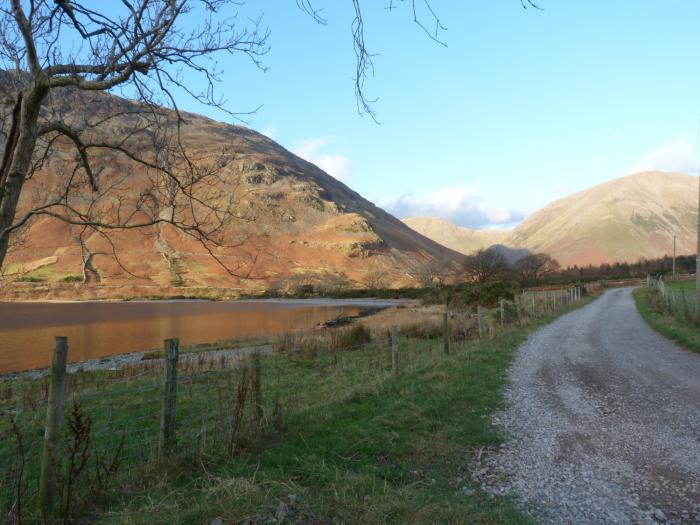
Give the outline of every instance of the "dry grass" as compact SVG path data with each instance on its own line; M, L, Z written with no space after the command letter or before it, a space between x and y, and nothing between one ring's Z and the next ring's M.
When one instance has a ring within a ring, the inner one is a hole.
M443 317L446 310L445 305L436 305L424 306L412 305L412 306L392 308L383 311L373 316L361 319L360 323L369 328L375 338L386 337L392 328L396 326L401 336L424 339L443 338ZM467 310L451 310L449 314L450 339L457 340L474 339L478 338L478 326L474 312ZM494 323L493 314L485 314L484 321L488 328Z

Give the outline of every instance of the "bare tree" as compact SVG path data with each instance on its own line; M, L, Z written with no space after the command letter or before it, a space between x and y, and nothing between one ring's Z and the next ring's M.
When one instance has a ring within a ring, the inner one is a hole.
M376 122L376 114L373 108L373 103L377 100L367 96L365 89L365 81L374 75L373 53L369 50L365 42L365 31L362 0L351 0L354 11L354 16L351 26L356 62L356 69L354 79L354 85L359 114L369 114ZM447 30L431 0L386 0L385 9L391 12L403 7L409 11L413 21L423 34L441 46L447 45L443 39L443 33ZM320 0L296 0L298 6L321 25L326 25L327 21L323 14L323 9L318 7ZM521 6L525 9L529 7L540 10L539 5L532 0L519 0Z
M696 239L696 254L695 277L694 311L695 313L695 323L700 326L700 195L699 193L698 206L698 213Z
M100 4L81 0L5 0L0 6L0 226L0 268L4 263L13 238L39 218L51 217L100 236L115 259L118 253L111 236L114 232L170 225L198 242L231 273L240 269L226 267L219 257L220 249L241 245L242 240L228 237L226 227L232 220L248 220L237 211L234 193L218 184L235 153L229 148L195 152L187 147L186 132L188 116L180 112L175 101L183 92L202 104L228 110L214 88L221 75L213 60L217 54L242 54L262 69L261 57L268 51L268 32L258 20L240 22L235 12L240 0L124 0ZM356 55L355 90L360 111L374 116L371 100L365 95L364 82L373 73L372 56L365 45L364 23L360 0L351 0L354 10L352 34ZM442 44L441 35L445 28L429 0L388 1L386 8L410 7L415 24L432 39ZM320 23L326 22L310 0L297 0L297 5ZM203 81L204 89L194 88L193 73ZM112 168L117 161L128 167L116 174ZM538 7L530 0L520 0L522 6ZM34 179L31 195L27 197L27 183ZM128 97L132 102L112 96L118 94Z
M260 65L260 58L267 50L268 33L255 21L241 27L235 18L222 18L221 9L237 4L234 0L127 0L94 7L88 2L65 0L9 0L0 7L0 98L4 103L0 118L0 142L3 154L0 166L0 266L4 263L12 235L39 217L51 217L99 233L109 241L109 232L168 224L201 243L215 257L214 248L227 245L224 226L237 215L229 192L216 189L215 182L232 158L232 153L223 149L216 155L197 156L187 149L182 131L188 121L175 104L175 94L185 92L203 104L223 108L223 101L215 97L213 87L219 76L210 58L218 53L242 53ZM35 177L41 177L31 198L26 206L19 206L26 183ZM191 76L186 83L184 71L198 73L206 86L203 92L194 91ZM108 174L116 159L129 167L121 174ZM117 91L136 100L132 103L106 94ZM192 29L191 20L196 17L200 24ZM132 176L137 172L141 175L137 184Z
M377 269L379 270L374 270L367 273L362 277L361 282L364 287L369 290L376 290L388 287L389 281L389 275L385 270Z
M417 260L409 264L408 274L416 281L418 285L424 288L438 286L443 286L456 278L457 272L455 266L452 262L439 260L431 258L427 258Z
M542 253L528 255L518 260L515 264L515 269L523 280L532 282L555 273L560 270L560 264L549 255Z
M408 274L420 287L425 288L431 287L436 285L435 276L435 262L431 259L418 259L409 263L408 264Z
M496 250L479 250L471 255L467 256L463 264L463 268L466 279L480 284L504 278L510 272L510 267L505 256Z
M458 279L460 271L459 270L459 265L451 261L443 260L437 261L436 259L434 266L434 279L438 286L444 286L450 283L454 283Z

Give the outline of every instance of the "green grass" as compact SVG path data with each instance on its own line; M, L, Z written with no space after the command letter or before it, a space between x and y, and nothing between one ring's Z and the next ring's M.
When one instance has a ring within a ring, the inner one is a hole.
M71 274L65 276L60 279L61 282L74 283L82 283L83 281L83 277L79 275Z
M238 523L250 518L254 523L266 523L275 513L280 501L288 501L292 494L300 499L293 511L293 518L303 523L529 523L507 501L495 500L480 494L465 496L462 488L470 485L468 459L476 447L498 445L500 438L489 424L488 416L499 404L505 369L513 349L523 339L523 333L515 332L484 345L479 351L421 367L399 378L362 389L345 398L294 414L286 420L287 428L282 434L270 435L251 443L241 456L230 461L214 460L205 469L197 465L178 465L168 482L134 498L128 497L112 503L116 515L104 519L105 523L201 523L220 515L228 523ZM318 401L335 397L332 392L320 390L314 393ZM351 388L351 381L337 387L343 390ZM422 346L424 342L405 342Z
M44 282L48 281L52 279L54 275L53 269L52 269L47 266L43 266L27 273L18 279L19 281L24 282Z
M637 307L641 315L650 326L660 333L686 349L700 353L700 330L693 322L686 319L681 308L673 313L669 311L658 290L645 287L639 287L634 292L634 296ZM695 286L693 282L675 282L670 286L677 290L684 289L689 302L692 303Z
M693 295L695 291L695 281L694 280L690 281L673 281L666 284L677 291L684 290L687 295L688 300L692 300Z
M491 340L453 343L454 355L444 356L441 339L402 338L400 344L401 376L393 376L389 367L388 350L383 340L344 352L285 352L263 357L263 392L266 415L271 413L274 401L279 401L285 414L283 431L266 424L261 431L248 423L234 458L227 453L228 432L227 417L232 411L235 390L242 373L240 368L206 371L185 368L179 372L183 379L178 388L179 454L164 464L151 460L157 441L161 369L124 379L107 372L78 374L68 391L76 392L93 424L93 446L107 454L125 434L122 466L103 495L92 498L83 513L91 522L115 524L202 524L221 516L225 523L270 523L282 501L289 505L286 523L452 523L517 524L530 522L507 499L487 497L471 482L470 461L477 451L497 447L503 439L490 424L490 417L502 404L502 390L514 351L531 331L555 318L554 314L524 327L507 330ZM41 410L29 411L33 398L41 406L42 382L16 382L10 395L0 393L6 408L18 409L17 397L27 404L20 422L28 441L41 443ZM12 439L0 443L0 455L12 453ZM34 481L37 469L30 468L25 475ZM204 422L209 431L201 435Z

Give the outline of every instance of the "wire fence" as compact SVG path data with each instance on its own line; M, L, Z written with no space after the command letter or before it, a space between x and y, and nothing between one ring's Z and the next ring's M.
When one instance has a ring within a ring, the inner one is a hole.
M658 290L663 300L663 304L668 312L673 315L684 318L689 321L697 320L697 314L695 306L694 296L685 289L682 285L678 286L669 285L662 276L656 277L649 275L647 278L647 287Z
M434 365L438 361L479 351L479 342L565 308L581 299L585 292L581 287L523 293L511 301L502 300L495 306L448 310L433 324L421 320L371 329L361 323L312 333L290 333L267 346L224 352L179 353L176 340L167 340L164 357L129 364L111 370L79 371L67 375L64 359L63 368L39 379L20 378L0 383L0 523L79 522L98 512L100 501L112 492L140 481L144 489L155 468L172 460L213 453L234 458L264 435L283 431L288 418L321 417L335 405L356 394L377 389L392 378ZM51 423L52 408L60 415Z

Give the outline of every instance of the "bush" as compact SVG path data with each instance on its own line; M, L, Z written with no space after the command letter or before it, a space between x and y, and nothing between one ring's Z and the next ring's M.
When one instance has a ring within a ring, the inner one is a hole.
M61 279L62 282L71 283L75 283L82 282L83 278L81 276L77 275L67 275Z
M18 279L19 282L38 283L45 282L45 279L39 277L33 276L23 276Z
M500 299L512 300L514 296L513 284L503 281L496 281L482 284L464 284L428 290L423 300L425 304L445 304L450 308L457 308L474 307L478 305L486 307L493 307L497 305Z
M317 295L313 284L302 284L297 287L293 290L292 295L296 297L311 297Z

